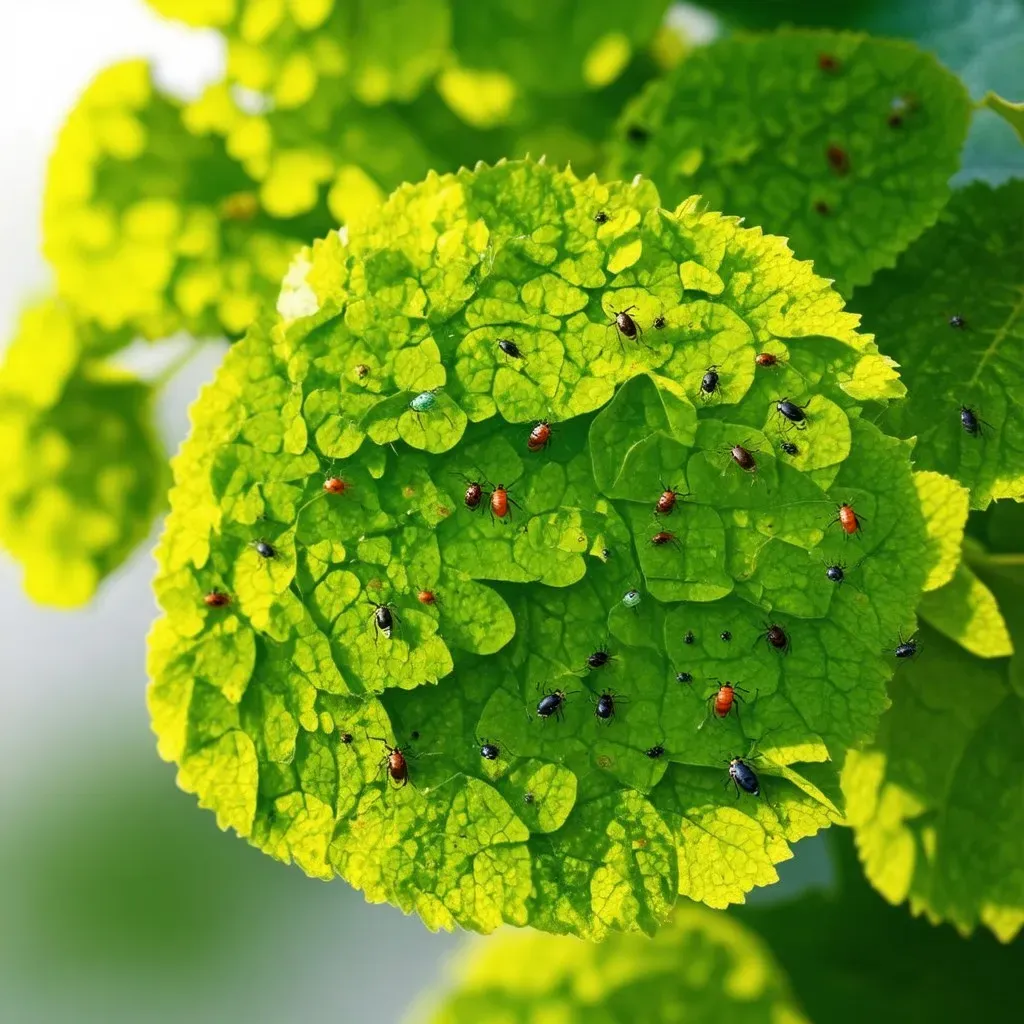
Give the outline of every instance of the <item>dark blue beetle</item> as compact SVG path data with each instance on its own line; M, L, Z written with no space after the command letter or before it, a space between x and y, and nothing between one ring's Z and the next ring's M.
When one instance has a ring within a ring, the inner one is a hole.
M567 692L560 690L555 690L550 693L544 695L539 701L537 705L536 712L539 718L547 719L554 715L557 719L562 719L564 706L567 698Z
M512 358L519 359L523 358L521 352L515 342L510 339L499 339L497 343L500 350L506 355Z
M676 677L676 681L685 684L693 683L693 677L691 673L685 671L677 673Z
M960 422L965 432L972 436L983 436L984 432L982 428L983 424L988 425L977 415L976 411L966 405L961 405L960 410Z
M268 559L276 557L276 550L270 543L264 540L258 540L253 542L253 546L259 555Z
M825 572L826 577L832 582L838 584L842 584L845 579L845 565L838 563L826 565Z
M736 798L738 798L740 789L756 797L760 792L759 780L753 769L741 757L734 757L729 762L728 769L729 779L733 782L736 792Z
M480 754L482 758L493 761L500 757L500 752L499 747L495 743L488 741L480 741Z
M899 642L893 652L896 658L903 659L913 658L917 652L917 639L913 636L905 640L900 633Z
M779 400L775 402L775 408L777 413L788 421L796 425L805 424L807 419L805 412L809 402L802 406L793 402L787 397Z
M719 389L720 376L718 372L718 365L716 364L707 368L702 378L700 389L702 395L712 395Z
M612 719L615 713L615 696L610 692L604 692L599 696L595 702L595 716L598 718L608 722Z

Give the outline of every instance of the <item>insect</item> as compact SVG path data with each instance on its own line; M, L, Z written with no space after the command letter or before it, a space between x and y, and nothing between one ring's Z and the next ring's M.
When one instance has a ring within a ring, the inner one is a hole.
M986 421L982 420L972 408L962 405L960 406L960 419L961 425L965 432L972 436L984 436L983 426L990 426Z
M536 710L537 716L544 719L548 719L553 715L561 721L564 717L564 706L567 701L568 693L559 689L557 689L542 696L537 705Z
M534 425L529 435L527 442L527 447L530 452L539 452L546 448L550 442L552 432L549 422L545 420L541 420Z
M591 653L586 659L588 668L593 669L598 669L608 664L614 658L606 648L602 647Z
M467 485L464 496L464 505L469 511L474 511L480 507L484 494L483 486L480 482L463 477Z
M384 744L386 752L381 762L381 767L386 766L388 774L393 782L397 783L398 789L408 784L408 764L405 753L399 746L390 746L385 739L377 737L367 737Z
M695 637L693 631L687 631L683 639L684 644L691 645L695 642Z
M734 757L728 761L728 777L725 783L726 787L731 780L735 788L737 800L741 790L755 796L760 794L760 786L758 777L753 769L745 760L739 757Z
M826 564L825 571L825 578L838 585L844 583L847 566L843 563L833 563L831 564Z
M831 208L829 204L823 200L820 199L815 202L813 207L816 213L822 216L828 216L831 212Z
M756 472L757 466L753 453L742 444L735 444L728 449L729 455L733 462L743 470L752 474Z
M675 507L680 496L680 492L673 487L662 484L664 490L657 500L655 506L655 513L659 515L667 515L671 514Z
M275 558L277 553L275 548L268 542L261 539L253 542L252 545L259 555L267 559Z
M766 368L773 367L778 364L778 359L776 355L770 352L765 351L757 354L755 358L755 362L758 367Z
M659 547L672 544L678 547L679 543L675 533L668 531L659 531L652 536L650 542L652 546Z
M348 745L353 742L353 737L351 733L342 733L339 738L341 743Z
M744 702L741 693L747 693L746 689L738 684L726 681L707 697L706 701L710 710L718 719L725 719L735 707L738 716L739 706L738 702ZM706 716L701 728L707 720Z
M364 379L370 374L370 369L368 365L364 364L357 364L355 369L356 376L360 379Z
M826 150L826 158L829 165L833 172L839 176L844 176L849 173L850 167L850 160L849 155L845 149L838 145L833 143L828 146Z
M603 210L596 212L593 218L594 222L599 225L603 225L609 221L609 215Z
M653 327L658 330L664 329L666 325L666 318L662 315L658 315L653 322Z
M818 66L821 71L831 74L837 72L840 66L840 62L834 55L827 53L819 53L817 60Z
M516 359L523 359L522 354L516 343L510 339L498 339L497 344L501 352L507 356Z
M779 443L783 452L791 456L795 456L799 454L799 449L797 445L790 441L785 440Z
M610 559L611 555L610 549L606 548L602 548L600 556L605 563Z
M410 408L415 412L420 414L428 412L434 409L437 404L437 390L428 390L420 393L414 396L409 404Z
M908 659L912 658L916 655L918 648L916 636L912 636L905 640L902 637L901 632L899 635L899 643L892 652L897 659Z
M616 703L626 703L625 698L620 697L612 691L605 691L599 696L593 700L595 716L607 724L609 724L616 713Z
M643 331L629 313L637 308L634 304L621 311L613 311L613 316L608 326L614 326L618 333L632 340L641 340Z
M511 506L522 509L508 493L508 488L503 484L498 484L491 493L489 501L492 520L496 518L500 521L505 522L511 519Z
M637 144L641 144L647 141L650 136L650 132L645 128L636 124L634 124L627 127L626 134L628 140L633 143Z
M383 634L388 641L392 638L395 621L397 617L392 610L389 604L370 601L373 607L372 618L374 629L374 639L376 644L378 634Z
M955 314L949 318L948 322L951 327L959 329L966 327L966 320L959 314Z
M661 744L656 744L645 751L646 756L651 759L659 759L665 752L665 747Z
M830 526L837 522L840 524L841 528L846 536L851 536L861 531L861 525L862 521L866 521L863 516L859 516L854 509L849 503L843 503L838 506L836 516L826 525Z
M718 371L719 365L715 364L708 367L703 374L700 386L701 397L713 395L719 388L720 378Z
M625 592L622 598L622 603L626 608L633 609L637 608L641 602L641 594L637 589L631 588Z
M732 639L732 633L728 630L723 630L720 635L720 639L725 642L730 642Z
M676 674L676 681L682 684L689 684L693 682L693 677L690 672L682 671Z
M528 804L532 804L535 799L534 793L528 791L524 793L523 798L524 803Z
M784 654L788 654L790 647L790 640L783 628L779 625L775 623L765 623L765 631L758 635L758 639L762 639L772 648Z
M497 744L490 741L480 740L478 737L478 742L480 745L480 756L484 759L493 761L499 759L500 755L500 750Z
M420 590L417 594L417 598L419 602L425 605L435 605L437 601L437 595L431 590Z
M410 738L413 740L418 740L420 735L418 731L414 730L410 733Z
M323 484L323 489L326 493L334 495L342 495L352 486L338 477L327 477Z
M802 406L795 403L787 398L783 398L775 402L775 410L777 414L795 425L806 424L807 417L805 411L809 404L809 402Z
M231 603L231 597L226 593L215 589L205 595L203 599L205 605L212 608L223 607Z

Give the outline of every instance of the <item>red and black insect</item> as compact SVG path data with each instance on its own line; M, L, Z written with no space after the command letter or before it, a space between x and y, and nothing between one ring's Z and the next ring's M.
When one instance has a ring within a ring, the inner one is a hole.
M682 493L672 486L667 486L663 483L663 491L657 500L655 506L655 514L663 516L671 515Z
M844 176L849 173L851 164L849 155L847 151L839 145L832 143L826 148L826 159L832 171L838 176Z
M650 542L652 546L661 547L671 544L679 548L679 543L676 533L669 531L659 531L652 536Z
M840 67L840 61L832 54L823 52L818 54L817 63L820 70L826 73L831 74L836 73Z
M621 311L613 311L612 317L607 326L616 328L617 333L631 340L642 340L643 332L630 313L637 308L634 304Z
M865 517L859 515L849 503L843 503L838 506L835 517L829 521L828 526L839 523L843 532L847 536L853 536L862 530L862 521L866 521Z
M466 483L466 489L464 495L464 504L467 509L471 511L475 511L480 507L485 494L483 485L478 481L463 477Z
M216 608L224 607L230 604L231 600L230 596L226 593L217 589L214 589L205 595L203 599L204 603L207 607Z
M709 709L718 718L724 720L735 709L738 716L739 703L745 701L741 694L749 692L738 684L726 681L707 697L707 702Z
M417 591L417 598L421 604L433 606L437 603L437 596L434 591L427 589Z
M544 419L534 424L527 441L527 447L530 452L540 452L548 446L551 440L552 432L549 422Z
M824 200L819 199L814 202L813 207L814 211L821 216L829 216L831 213L831 206Z
M778 357L773 353L765 351L757 354L755 358L755 362L758 367L767 368L776 366L778 362Z
M398 746L391 746L382 738L372 736L367 738L383 743L385 747L385 754L381 762L381 767L386 767L388 775L398 788L404 787L408 782L408 762L405 752Z
M522 509L509 494L508 489L504 484L498 484L491 493L489 501L492 520L497 519L503 522L509 521L512 515L511 506Z
M323 490L327 493L333 495L343 495L350 489L351 484L335 476L331 476L324 481Z
M765 623L765 630L759 635L757 639L763 639L767 645L783 654L787 654L790 649L790 640L782 626L776 623Z
M364 379L370 374L370 367L365 364L356 364L355 371L357 378Z

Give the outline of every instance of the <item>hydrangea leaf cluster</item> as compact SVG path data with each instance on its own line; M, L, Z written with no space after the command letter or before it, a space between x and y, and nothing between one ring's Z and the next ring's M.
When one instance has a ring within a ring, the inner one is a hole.
M652 942L635 935L615 935L600 945L580 943L564 937L526 933L506 933L463 953L450 981L450 990L419 1018L437 1024L468 1024L485 1019L517 1024L544 1019L568 1022L600 1021L604 1024L627 1024L637 1019L639 1009L650 1024L668 1024L673 1021L717 1019L802 1024L807 1020L791 994L788 980L759 936L730 918L696 907L680 907Z
M180 105L155 90L147 64L133 60L107 69L88 87L60 133L50 164L44 201L44 250L54 269L58 291L79 317L111 332L125 328L151 339L162 338L182 329L198 335L239 335L272 293L299 243L286 225L272 222L262 211L252 181L215 140L197 138L183 125Z
M901 364L908 400L892 405L886 415L886 428L903 436L916 435L915 462L919 468L946 473L970 489L971 508L983 509L999 498L1024 499L1024 368L1019 357L1024 343L1024 293L1020 273L1024 262L1024 182L1013 181L994 189L980 182L955 193L936 225L909 248L895 269L882 274L856 297L867 327L884 339L885 350Z
M670 213L649 181L603 184L531 162L509 162L405 185L366 223L318 242L294 264L275 316L255 323L193 409L193 432L176 460L172 509L159 550L158 598L164 613L151 634L149 702L162 756L180 764L179 781L228 828L318 878L339 874L377 900L417 912L429 926L490 930L505 922L596 938L612 930L656 930L681 894L719 908L772 881L791 844L840 816L837 769L849 749L874 734L892 664L881 651L913 622L913 609L942 552L930 541L906 443L885 435L860 412L902 393L897 375L832 289L778 240L689 201ZM761 797L727 790L726 760L740 756L760 778ZM737 686L739 714L712 715L706 699L727 681ZM840 501L854 504L866 527L850 539L830 522ZM861 559L844 586L825 572L854 558ZM783 399L803 407L796 423L777 410ZM784 631L785 645L768 643L769 625Z
M957 167L970 116L970 100L961 82L930 55L907 43L844 33L785 30L769 34L736 36L696 51L670 74L650 85L623 113L611 150L610 175L649 174L670 203L698 191L716 208L744 215L747 221L787 235L796 254L814 260L818 273L832 277L844 295L869 281L878 268L892 266L905 247L934 221L949 195L948 180Z
M76 322L64 305L51 301L26 309L0 375L0 542L23 565L25 590L36 601L67 608L89 600L102 578L116 568L149 531L154 516L165 500L166 481L165 455L152 427L151 390L147 385L99 360L109 346L125 342L122 334L112 336ZM38 374L39 365L47 366L47 374Z

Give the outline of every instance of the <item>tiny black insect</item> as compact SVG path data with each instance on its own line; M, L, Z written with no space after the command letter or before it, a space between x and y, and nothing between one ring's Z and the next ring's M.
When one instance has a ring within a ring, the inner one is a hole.
M410 738L415 741L419 739L420 734L417 730L413 730L410 734Z
M500 751L498 745L488 741L480 742L480 756L487 760L497 760L500 756Z
M589 668L596 669L605 666L612 660L612 656L606 648L599 648L587 656L587 664Z
M685 684L693 683L693 675L689 672L683 671L678 673L675 678L677 682Z
M708 367L704 373L701 381L700 390L701 394L709 396L715 393L719 388L720 377L717 364Z
M948 324L954 328L961 329L966 326L966 321L961 315L955 314L949 318Z
M846 567L843 563L826 564L825 573L827 579L836 584L842 584L845 579L845 573Z
M539 718L547 719L554 716L560 720L564 717L564 707L567 697L567 693L561 690L555 690L541 697L537 705L536 712Z
M664 746L660 744L656 744L644 752L648 758L655 759L660 758L665 752Z
M610 218L607 212L600 210L594 216L594 222L600 225L608 222Z
M532 804L535 799L534 794L528 791L524 793L523 798L524 803L528 804Z
M732 636L731 631L725 630L721 632L720 637L722 641L728 642L732 640Z
M775 402L775 409L777 413L791 423L796 425L805 424L807 419L805 410L810 403L801 406L787 398L783 398Z
M780 444L781 449L787 454L791 456L795 456L799 454L799 449L795 443L788 441L782 441Z
M266 559L270 559L276 557L276 549L268 542L264 540L256 540L252 545L259 555Z
M983 426L991 426L978 416L975 410L967 406L961 405L960 410L960 422L965 432L972 436L984 436Z
M522 354L517 345L513 340L504 338L498 339L497 344L500 350L506 355L512 358L518 359L522 359Z
M611 555L611 551L607 548L603 548L601 552L601 557L603 561L607 562Z
M899 643L892 652L896 658L903 659L908 659L913 658L916 654L918 649L916 636L912 636L904 641L901 634L899 634Z
M663 315L659 315L653 322L653 327L658 330L664 329L666 325L666 319Z
M346 745L353 743L353 738L352 734L348 733L344 733L339 736L341 742Z
M637 144L641 144L647 141L650 136L650 132L645 128L637 124L633 124L627 127L626 134L628 140L633 143Z
M695 637L693 631L686 631L688 632L684 635L683 642L688 645L692 645L695 641Z
M608 690L599 696L594 703L595 709L595 716L600 719L609 722L613 717L615 713L615 695Z

